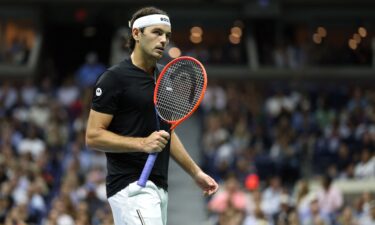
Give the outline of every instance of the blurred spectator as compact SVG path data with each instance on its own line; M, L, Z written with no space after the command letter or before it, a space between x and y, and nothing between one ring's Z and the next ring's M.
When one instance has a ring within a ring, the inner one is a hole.
M280 225L289 225L289 214L291 210L291 205L290 196L287 194L285 193L281 196L280 201L280 209L276 215L275 214L274 220L275 224Z
M50 111L50 117L49 117L47 125L45 127L46 132L45 135L45 139L46 143L48 146L50 151L56 153L56 151L61 152L63 147L68 142L69 138L69 119L66 110L57 102L52 102L49 109Z
M348 145L345 143L341 143L338 150L338 154L337 159L335 164L337 172L338 170L339 172L337 173L341 173L342 174L337 174L341 177L344 175L340 172L346 172L345 171L353 161L351 157Z
M205 159L205 166L207 171L212 174L213 174L220 171L217 171L216 166L215 160L217 154L217 150L227 139L229 135L227 130L222 127L222 124L220 120L220 115L218 114L209 114L205 122L206 130L207 131L203 134L202 141L203 148Z
M34 85L32 80L29 78L24 81L21 87L21 96L24 103L29 106L32 105L36 97L37 93L37 89L35 85Z
M356 219L353 215L352 208L348 206L346 206L342 211L340 216L338 218L338 224L341 225L359 225L358 221Z
M29 216L27 210L24 205L18 205L20 206L13 207L10 211L5 220L5 225L15 225L13 224L22 225L27 225L29 221L30 222L36 222L34 221L30 221Z
M264 214L260 208L261 207L256 207L255 211L254 212L254 216L252 217L246 217L245 222L244 220L243 225L269 225L271 224L266 218Z
M3 224L4 224L6 218L9 213L10 210L12 205L12 200L10 196L4 195L0 195L0 223Z
M245 192L240 189L240 185L237 179L234 174L229 174L225 181L224 186L224 190L219 191L208 203L208 207L210 211L218 214L218 225L241 225L244 218L246 203L246 197Z
M30 111L30 122L38 126L39 127L45 127L50 119L51 113L49 106L50 102L48 100L47 95L42 94L38 94L36 98L35 103L31 106Z
M229 174L227 178L225 180L224 186L224 190L220 191L209 201L208 206L211 211L217 213L222 213L230 207L234 207L236 209L241 211L245 210L245 192L240 189L240 185L238 179L233 174Z
M222 87L218 85L214 82L207 87L207 89L205 93L204 98L202 102L202 107L205 112L218 111L219 111L223 110L226 106L227 102L226 101L226 94Z
M106 69L104 65L98 61L98 56L95 52L91 52L86 55L85 62L78 70L76 75L77 83L81 88L85 88L90 87L94 85L97 79Z
M26 137L21 140L18 147L18 153L21 154L26 154L30 153L34 160L36 159L46 151L46 145L44 141L39 138L37 132L38 132L36 127L34 126L30 126L27 131L27 133Z
M10 81L4 81L6 82L2 82L2 84L0 87L0 104L1 108L0 110L5 110L4 113L8 110L14 105L17 100L17 93L15 89L12 85Z
M9 112L13 118L23 123L27 122L29 120L30 112L29 105L28 105L24 102L24 98L22 98L21 94L22 94L19 90L17 93L17 99L16 101L10 109Z
M321 188L318 192L317 194L319 206L324 214L333 217L343 205L343 196L340 190L332 184L332 178L327 175L323 176L323 177L321 181Z
M11 45L7 51L6 54L7 61L12 64L19 65L21 65L26 64L29 57L30 50L27 43L27 39L26 38L22 38L19 36L17 36L13 38Z
M79 89L74 83L74 81L72 77L67 77L63 82L61 86L57 89L57 98L60 103L65 107L70 107L78 98L80 93Z
M309 206L309 210L301 215L301 224L304 225L330 225L332 224L328 214L324 212L324 211L320 209L319 205L318 198L311 198L311 200Z
M267 99L265 104L266 110L269 115L274 118L278 117L284 110L288 112L290 112L295 109L296 105L296 103L293 97L292 96L288 96L281 90L277 90L277 93L273 96Z
M296 187L295 190L295 204L297 211L299 214L303 214L307 212L309 209L312 196L313 198L313 193L310 191L309 184L306 180L302 180L298 182Z
M353 214L357 220L360 220L368 216L371 212L372 208L374 205L374 200L372 194L369 192L363 192L360 196L355 198L353 202Z
M375 178L375 156L373 152L370 152L370 150L365 148L366 149L363 149L361 153L361 157L360 161L355 167L355 177L358 178L362 179L367 178Z
M373 201L370 206L370 210L369 210L368 214L364 215L361 219L360 218L359 225L371 225L375 224L375 201Z
M347 107L350 112L352 112L356 109L360 108L366 108L367 104L367 100L363 94L363 93L360 87L358 87L358 86L354 88L352 95L353 96L349 99Z
M303 50L298 48L291 41L287 44L281 43L276 45L276 46L273 52L273 57L274 65L278 68L284 68L297 69L303 66L304 62L305 54Z
M330 108L328 103L327 102L326 98L322 95L321 94L318 98L317 103L317 108L315 114L316 119L319 126L319 127L324 129L328 124L329 126L335 117L335 113L332 108Z
M288 217L288 225L299 225L301 224L300 221L298 214L294 209L292 209L289 214Z
M281 197L283 196L283 189L281 185L281 181L279 176L274 176L269 179L269 184L267 188L263 191L261 208L267 218L272 218L279 212L280 208Z

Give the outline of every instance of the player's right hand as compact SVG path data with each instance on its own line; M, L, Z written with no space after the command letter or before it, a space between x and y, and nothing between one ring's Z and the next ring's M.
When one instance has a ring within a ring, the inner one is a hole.
M168 142L170 138L170 134L167 132L163 130L159 130L161 131L156 131L151 134L147 137L142 139L141 143L143 151L147 153L151 153L160 152L164 149Z

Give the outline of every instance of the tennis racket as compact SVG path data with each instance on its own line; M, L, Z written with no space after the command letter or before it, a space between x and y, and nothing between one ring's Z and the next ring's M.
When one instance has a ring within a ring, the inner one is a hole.
M205 69L201 63L193 57L183 56L173 60L166 65L160 74L155 87L154 94L154 102L156 114L160 118L171 125L171 131L190 116L198 107L203 98L207 84L207 77ZM146 183L151 172L155 161L157 157L157 153L151 153L149 155L140 177L137 183L140 187L145 187ZM159 120L157 117L157 129L160 130Z

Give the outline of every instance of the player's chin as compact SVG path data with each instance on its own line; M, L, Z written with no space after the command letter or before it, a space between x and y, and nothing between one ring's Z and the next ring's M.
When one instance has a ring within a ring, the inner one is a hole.
M156 58L154 59L157 59L158 60L162 58L163 57L163 53L156 53L152 55Z

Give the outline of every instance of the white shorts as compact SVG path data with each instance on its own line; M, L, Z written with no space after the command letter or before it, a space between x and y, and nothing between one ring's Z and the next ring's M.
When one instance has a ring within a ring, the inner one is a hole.
M167 215L168 193L163 189L158 187L151 181L147 181L146 186L143 188L139 186L134 182L108 199L109 203L111 207L115 225L167 225Z

